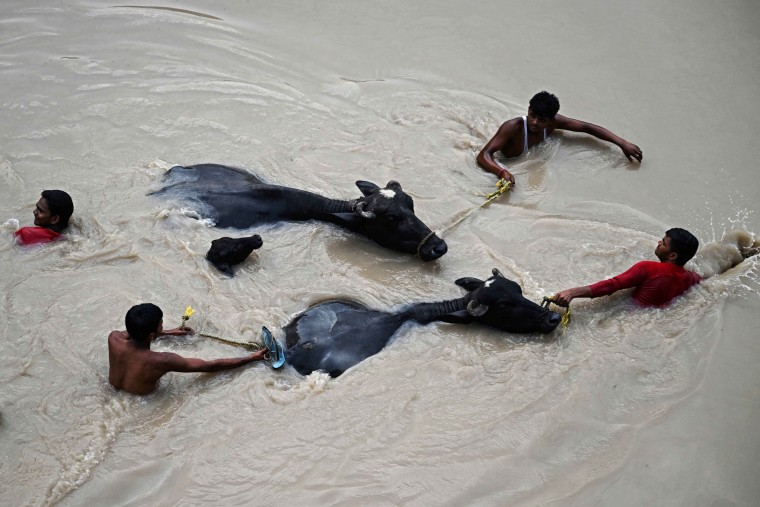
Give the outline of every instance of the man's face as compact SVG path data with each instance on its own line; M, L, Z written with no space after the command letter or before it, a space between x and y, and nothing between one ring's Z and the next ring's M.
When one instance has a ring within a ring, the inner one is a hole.
M53 215L50 211L47 201L41 197L36 204L34 211L33 209L34 221L34 225L41 227L45 227L56 224L59 219L58 215Z
M677 254L671 250L671 240L669 236L665 235L659 242L655 250L655 254L660 261L672 261L677 258Z
M530 106L528 112L527 121L528 127L531 132L537 132L541 131L547 127L551 120L550 118L540 117L534 114Z

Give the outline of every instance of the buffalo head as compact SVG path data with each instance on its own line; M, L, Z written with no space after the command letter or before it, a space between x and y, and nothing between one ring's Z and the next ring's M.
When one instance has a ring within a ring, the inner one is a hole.
M217 268L230 276L234 275L231 266L243 262L250 254L253 250L262 247L263 241L259 235L254 235L249 237L237 238L224 237L213 240L210 248L205 257Z
M367 236L382 246L405 252L417 254L424 261L431 261L444 255L447 251L447 244L415 215L413 199L401 189L401 185L395 181L389 181L385 188L381 188L373 183L365 181L357 181L356 185L364 195L356 201L352 210L362 219L362 229Z
M495 267L492 272L493 276L484 281L471 277L458 279L455 283L468 291L466 314L461 314L457 318L448 320L458 322L476 322L488 325L511 333L530 333L535 332L548 333L554 330L561 320L560 315L524 298L521 287L515 282L504 277Z

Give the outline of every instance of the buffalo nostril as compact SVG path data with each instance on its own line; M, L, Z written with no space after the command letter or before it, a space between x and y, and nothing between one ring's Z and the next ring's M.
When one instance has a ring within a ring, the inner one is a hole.
M446 243L442 240L435 238L437 241L433 242L433 240L429 241L428 244L423 247L418 249L418 254L423 261L431 261L439 258L445 254L448 249Z
M560 322L561 321L561 317L558 313L554 312L551 312L548 319L548 324L552 326L552 327L556 327Z

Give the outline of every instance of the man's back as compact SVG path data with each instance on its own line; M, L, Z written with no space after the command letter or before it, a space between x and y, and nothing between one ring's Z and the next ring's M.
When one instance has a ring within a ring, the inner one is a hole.
M140 395L148 394L155 390L159 379L168 371L163 360L164 353L153 352L148 348L140 348L129 336L125 331L112 331L108 337L109 357L109 381L114 388Z
M206 360L194 358L186 358L170 352L155 352L150 350L150 342L158 336L183 336L194 332L189 328L177 328L163 331L162 324L157 324L156 331L150 334L144 344L134 339L126 331L112 331L108 336L109 359L109 381L114 388L138 395L148 394L154 391L160 378L168 372L215 372L239 367L255 361L263 361L267 356L269 351L265 348L259 349L249 355L241 357Z

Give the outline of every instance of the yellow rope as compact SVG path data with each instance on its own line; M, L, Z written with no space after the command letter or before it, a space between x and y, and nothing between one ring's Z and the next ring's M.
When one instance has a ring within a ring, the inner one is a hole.
M248 342L235 340L205 333L199 332L198 335L204 337L213 339L222 342L233 345L241 346L253 349L258 350L265 348L263 344L258 342Z
M229 344L238 346L242 346L250 349L259 350L266 348L261 342L248 342L235 340L206 333L199 332L198 335L204 337L212 339ZM185 328L186 322L196 312L190 305L186 309L184 314L181 318L181 329ZM269 354L267 354L267 359L269 359Z
M565 333L567 328L570 323L571 319L571 310L569 306L567 306L564 313L561 317L560 325L562 328L563 335ZM548 297L544 297L543 300L542 306L549 309L549 304L555 304L555 306L561 306L554 303L552 298Z
M441 238L460 224L474 213L478 211L479 208L485 207L491 202L507 191L511 187L511 183L504 179L502 179L497 182L497 189L495 192L485 195L486 201L481 205L470 209L464 212L450 224L439 230L438 234Z
M485 195L486 200L480 207L485 207L495 200L510 189L512 185L511 182L504 179L500 179L496 184L497 190L489 194Z
M434 235L435 235L435 231L431 231L418 245L416 253L417 257L420 257L420 253L421 249L428 240Z

